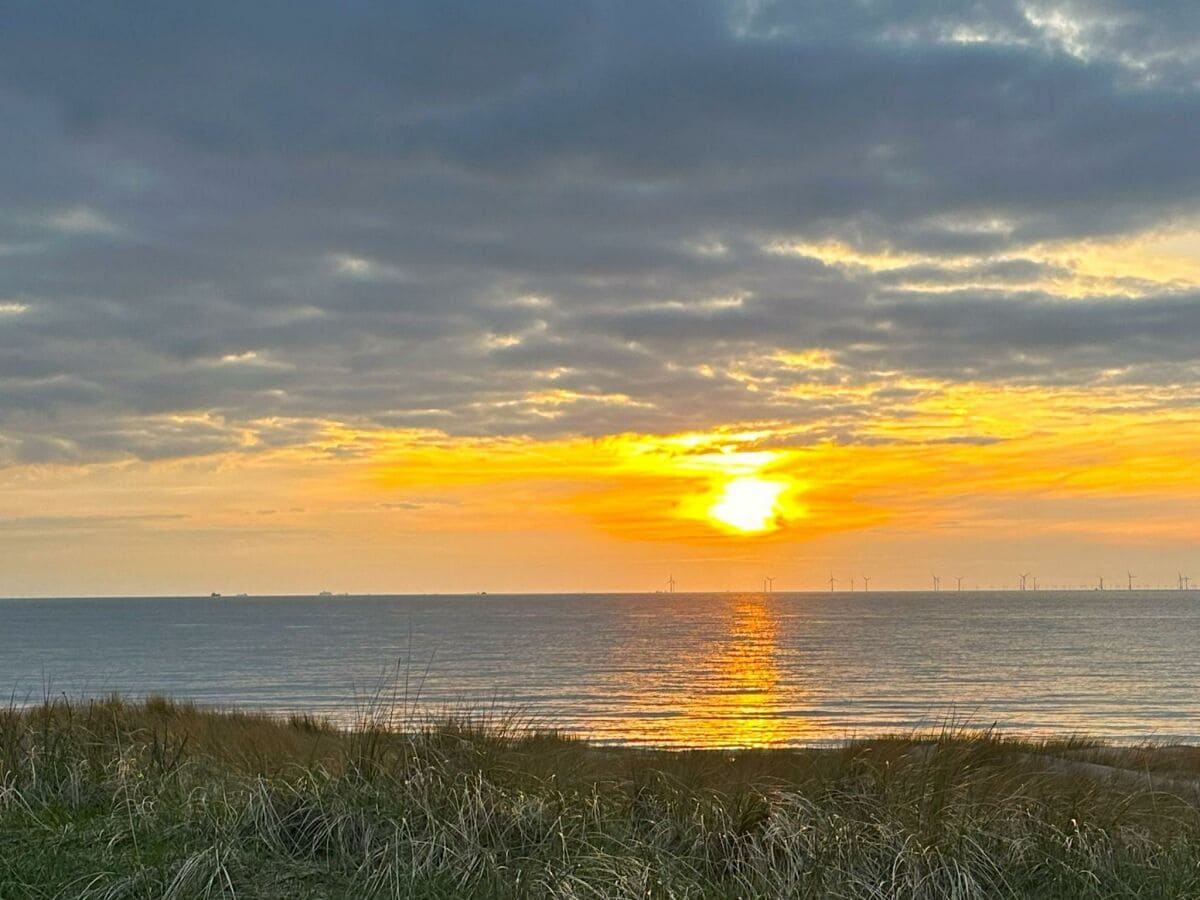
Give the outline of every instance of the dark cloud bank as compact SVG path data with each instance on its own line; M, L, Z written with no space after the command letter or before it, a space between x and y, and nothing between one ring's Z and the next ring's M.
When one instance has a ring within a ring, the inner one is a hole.
M272 418L259 437L269 445L307 440L314 420L439 428L454 434L660 431L748 420L818 421L868 412L748 388L729 374L779 352L824 348L841 364L836 377L870 381L877 370L941 379L1086 385L1119 369L1130 382L1196 385L1200 298L1181 291L1067 300L1026 286L1061 272L1021 255L1032 242L1126 233L1195 215L1200 194L1200 16L1194 3L1073 2L1051 3L537 3L65 3L40 0L6 5L0 50L0 461L183 455L233 446L243 423ZM922 259L906 270L872 273L771 251L778 240L903 252ZM777 377L819 383L828 373L781 373ZM954 268L938 260L978 257Z

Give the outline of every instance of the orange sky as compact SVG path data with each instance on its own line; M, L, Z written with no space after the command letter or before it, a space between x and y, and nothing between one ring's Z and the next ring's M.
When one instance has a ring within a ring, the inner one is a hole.
M927 385L906 416L874 423L876 442L799 444L797 432L782 424L667 436L620 434L598 439L451 438L433 431L356 430L331 423L311 446L274 450L256 449L178 460L11 467L0 472L0 514L19 525L6 528L6 593L301 592L653 590L674 574L680 589L752 588L772 574L777 590L818 589L832 573L845 586L867 574L876 589L925 587L932 571L971 585L1012 586L1017 572L1038 571L1042 586L1092 584L1101 574L1113 582L1131 568L1149 584L1168 585L1195 560L1200 512L1200 422L1139 393Z

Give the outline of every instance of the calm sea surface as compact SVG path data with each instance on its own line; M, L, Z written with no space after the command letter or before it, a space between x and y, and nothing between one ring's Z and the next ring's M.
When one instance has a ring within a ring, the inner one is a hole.
M1200 742L1200 592L1118 592L559 595L154 599L0 600L0 688L21 704L47 695L166 694L216 705L237 705L275 711L309 710L349 720L390 669L401 702L407 681L408 706L515 708L548 724L606 742L720 746L804 744L930 726L951 718L1022 733L1086 732L1119 740L1155 739Z

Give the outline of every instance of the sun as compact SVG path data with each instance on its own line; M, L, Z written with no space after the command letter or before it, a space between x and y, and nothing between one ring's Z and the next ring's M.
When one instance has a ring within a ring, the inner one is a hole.
M744 475L729 480L707 510L707 515L710 520L728 529L743 533L757 533L773 531L780 527L780 496L787 486L784 482L764 478L754 475Z

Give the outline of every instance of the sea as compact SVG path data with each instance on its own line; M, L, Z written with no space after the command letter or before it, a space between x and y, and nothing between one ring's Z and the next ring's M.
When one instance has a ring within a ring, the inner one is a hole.
M0 689L15 706L56 699L161 694L220 708L239 707L279 714L310 712L347 725L364 716L405 724L428 716L465 715L565 731L600 743L681 748L827 745L850 739L944 728L992 728L1016 736L1085 734L1120 742L1200 742L1200 591L1125 591L731 593L39 599L0 599Z

